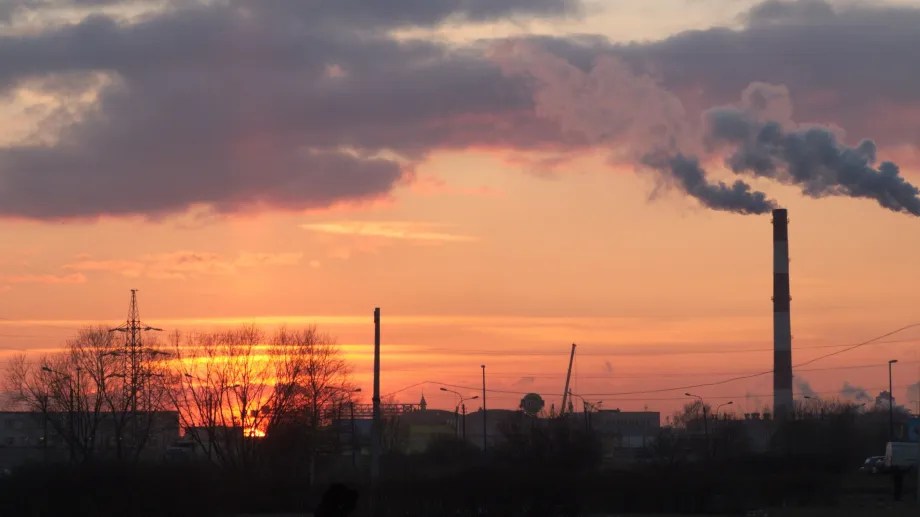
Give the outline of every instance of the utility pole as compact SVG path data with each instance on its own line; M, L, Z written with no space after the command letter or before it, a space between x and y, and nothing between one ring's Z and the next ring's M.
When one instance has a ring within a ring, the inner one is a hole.
M889 441L894 441L894 421L893 410L894 400L893 393L892 370L892 365L898 362L898 359L888 360L889 378Z
M374 315L375 334L374 349L374 364L372 405L373 409L372 418L372 436L371 451L372 455L371 470L371 482L372 498L371 502L373 514L377 514L378 492L378 487L380 468L381 428L380 401L380 355L381 333L380 308L374 308Z
M486 365L482 363L481 367L482 371L482 393L483 407L482 405L483 413L482 417L483 425L483 452L485 453L487 449L487 421L486 390L486 378L485 373Z
M562 406L560 410L560 416L564 415L569 392L570 379L573 366L576 344L573 343L571 348L570 359L567 372L564 391L563 390Z

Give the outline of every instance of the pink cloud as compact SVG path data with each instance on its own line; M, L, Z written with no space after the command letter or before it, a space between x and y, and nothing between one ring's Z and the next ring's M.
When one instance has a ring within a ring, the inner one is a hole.
M302 253L296 252L284 253L244 252L232 257L227 257L216 253L189 251L176 251L167 253L147 255L135 260L83 260L70 263L62 267L67 270L85 272L105 272L119 274L126 277L133 278L144 276L159 279L182 279L199 276L216 276L237 274L240 270L260 267L291 266L299 264L303 257Z
M84 274L80 273L73 273L64 275L46 274L32 274L8 275L0 278L1 281L7 284L33 284L50 285L73 284L81 284L86 282L86 278Z
M410 191L416 194L432 196L443 195L468 196L475 197L498 197L503 195L502 191L489 186L483 185L475 187L463 187L451 185L445 180L435 175L419 175L410 185Z

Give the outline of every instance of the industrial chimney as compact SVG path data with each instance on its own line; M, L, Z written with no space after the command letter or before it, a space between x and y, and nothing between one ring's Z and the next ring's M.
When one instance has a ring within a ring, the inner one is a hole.
M793 408L791 340L790 301L788 235L788 218L786 209L773 209L774 278L773 293L774 317L774 414L777 419L782 419L791 414Z

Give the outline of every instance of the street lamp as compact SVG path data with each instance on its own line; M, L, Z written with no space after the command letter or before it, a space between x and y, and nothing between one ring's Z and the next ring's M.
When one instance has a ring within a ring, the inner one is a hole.
M583 403L583 409L585 421L585 431L588 432L591 430L589 408L594 409L604 401L598 401L595 403L590 403L583 397L579 395L575 394L570 391L569 394L570 396L579 398Z
M353 468L357 468L357 451L358 447L354 411L354 400L350 395L348 398L350 423L351 443L351 448L352 464ZM349 394L362 392L362 389L359 387L351 389L346 388L330 387L330 391ZM341 421L341 405L339 405L339 409L337 417ZM337 433L340 428L340 425L336 425Z
M707 452L711 450L710 443L708 427L708 421L706 405L702 397L697 395L692 394L688 392L684 395L695 398L699 400L702 408L704 424L704 432L707 444Z
M733 401L728 401L728 402L718 405L715 414L716 420L718 420L719 416L719 409L724 406L733 404Z
M461 393L442 387L439 389L442 391L453 393L458 396L458 402L455 408L455 432L461 433L462 439L466 441L465 420L466 414L465 401L479 399L478 395L470 397L464 397ZM460 420L459 413L462 408L462 420Z
M894 428L893 405L893 401L894 399L893 394L892 371L892 365L898 362L898 359L888 360L889 378L889 440L892 441L894 440Z
M41 370L45 372L51 373L59 377L68 381L68 394L69 402L68 413L69 451L71 460L74 460L76 455L75 444L77 429L75 420L76 414L76 403L75 398L74 381L73 377L69 374L55 370L47 365L42 365ZM78 379L82 369L77 366L77 373ZM47 441L47 431L45 431L45 441ZM77 390L79 389L79 385L77 385Z

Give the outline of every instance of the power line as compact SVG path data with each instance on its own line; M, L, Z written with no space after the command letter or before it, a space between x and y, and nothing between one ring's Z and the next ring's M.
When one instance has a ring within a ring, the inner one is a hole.
M744 349L730 348L724 348L704 350L671 350L644 354L638 351L634 354L624 353L621 349L607 352L601 351L587 351L578 353L583 356L643 355L651 356L668 355L725 354L771 352L775 349L771 348L748 348ZM549 357L563 357L568 353L553 351L497 350L444 348L440 347L428 347L423 350L429 352L443 353L449 355L522 356ZM795 347L797 351L804 350L852 347L852 344L822 345L801 346ZM904 338L904 339L877 341L876 344L891 343L906 343L920 341L920 338ZM619 346L615 344L599 346ZM409 353L417 351L406 351Z
M726 375L744 375L753 374L758 372L661 372L650 371L642 374L615 374L579 375L577 379L605 379L609 380L628 379L642 379L652 377L684 377ZM509 378L558 379L559 375L540 372L518 372L514 373L504 372L496 372L489 377ZM886 363L867 363L863 364L815 368L803 368L796 370L800 372L808 372L872 368L884 368ZM429 368L389 368L387 372L417 372L436 373L440 375L449 375L453 377L462 377L479 378L478 374L463 372L463 373L443 371L434 372ZM899 364L920 364L920 361L900 361Z
M640 395L709 387L727 384L733 382L754 378L773 373L772 369L765 371L743 375L712 382L666 388L608 393L585 393L580 395L587 397L615 397L625 395ZM920 323L914 323L883 334L840 350L794 365L793 368L810 364L826 358L834 356L865 346L878 342L885 338L915 327L920 327ZM439 384L445 386L462 389L475 390L480 389L474 387L431 381L418 382L415 386L425 384ZM484 391L502 394L523 395L527 393L523 391L487 389ZM411 388L405 387L395 393ZM548 396L563 396L560 394L552 394Z

